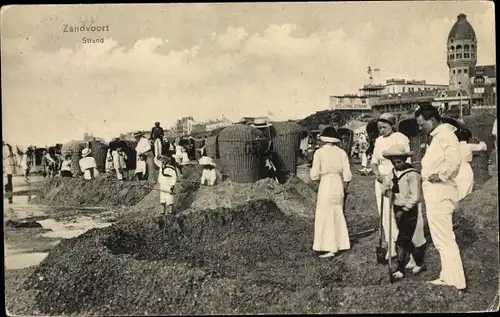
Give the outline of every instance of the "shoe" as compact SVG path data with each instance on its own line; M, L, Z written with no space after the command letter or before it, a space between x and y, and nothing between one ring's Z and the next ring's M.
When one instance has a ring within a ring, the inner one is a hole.
M402 272L398 271L397 271L393 273L392 276L394 280L399 280L403 278L404 278L404 274Z
M440 279L436 279L436 280L426 282L433 285L446 285L448 284L444 281Z
M423 266L417 266L415 265L412 269L411 267L412 273L416 275L424 271L425 271L425 267Z
M334 257L335 255L335 253L331 252L329 252L325 254L319 256L319 258L327 258Z

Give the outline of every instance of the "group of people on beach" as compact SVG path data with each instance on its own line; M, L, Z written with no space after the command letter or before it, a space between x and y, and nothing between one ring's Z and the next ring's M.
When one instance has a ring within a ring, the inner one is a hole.
M439 110L431 105L421 105L414 114L418 126L431 137L431 142L425 147L420 172L411 164L411 158L414 154L410 149L410 140L403 134L395 131L396 117L389 113L382 114L378 119L377 124L380 136L375 140L371 162L371 168L375 176L375 193L379 215L383 220L384 236L389 249L385 258L389 260L389 253L396 258L397 266L391 277L396 280L405 278L407 269L417 275L425 269L424 262L426 240L424 236L424 223L421 204L425 203L427 220L432 240L441 257L441 271L439 277L429 283L437 285L449 285L463 291L467 286L459 250L453 230L452 215L459 201L466 197L473 190L474 176L470 165L473 151L486 151L486 143L472 144L468 143L471 137L469 130L458 129L452 125L442 122ZM313 250L321 252L320 258L332 258L351 247L346 223L343 212L345 196L352 178L348 156L338 145L341 140L334 127L326 127L319 137L323 144L315 153L310 174L311 180L320 180L316 210ZM496 121L492 133L496 136Z

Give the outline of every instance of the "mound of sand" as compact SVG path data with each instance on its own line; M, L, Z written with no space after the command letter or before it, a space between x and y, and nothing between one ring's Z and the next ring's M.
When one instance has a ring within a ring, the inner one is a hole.
M428 271L393 284L388 283L387 268L377 264L374 251L377 244L377 235L353 242L352 249L331 260L318 259L311 249L313 237L313 220L279 206L277 202L258 199L228 208L203 209L191 208L180 214L177 220L182 229L181 233L174 232L172 223L168 223L165 231L160 230L153 217L144 217L118 223L109 228L92 230L74 239L63 241L54 249L31 277L27 286L38 290L36 297L38 308L45 314L79 313L92 314L199 314L394 312L437 312L485 310L491 306L498 291L498 239L487 231L498 233L497 211L493 203L483 203L497 197L496 177L469 196L456 214L458 227L456 231L468 280L469 292L461 296L454 288L433 286L422 281L437 278L440 268L438 252L430 245L426 259ZM365 180L356 185L366 193L354 191L355 182L351 186L346 216L356 222L370 212L369 205L372 183ZM209 191L216 187L195 191L193 206L215 204ZM281 187L263 182L247 186L254 186L252 193L269 190L268 186ZM239 185L228 183L220 186L221 194L228 194ZM229 198L219 199L221 204L230 205Z
M49 205L64 206L101 206L105 207L134 205L146 196L152 190L145 187L152 187L156 184L151 184L146 181L119 181L103 177L95 180L86 180L79 178L57 178L49 180L43 188L42 188L33 202Z

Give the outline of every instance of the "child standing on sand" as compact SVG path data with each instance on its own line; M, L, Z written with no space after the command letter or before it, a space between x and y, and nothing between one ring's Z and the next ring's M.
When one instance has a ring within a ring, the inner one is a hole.
M144 154L140 154L136 163L135 175L138 180L145 180L147 176L146 156Z
M412 269L414 274L418 274L423 270L424 256L424 245L418 246L412 241L417 229L422 231L417 233L423 235L423 226L417 226L419 215L419 204L422 198L422 194L421 177L418 171L410 164L405 161L414 154L410 151L406 151L404 145L395 144L382 153L385 158L389 159L394 167L392 173L392 183L387 183L383 185L386 190L386 196L392 197L393 209L398 230L398 234L396 242L396 250L398 266L396 272L392 273L396 281L405 277L405 270L410 256L412 254L415 264Z
M214 163L212 158L205 156L199 160L199 164L203 166L203 169L201 179L201 185L209 184L207 185L209 186L214 186L216 181L217 176L216 175L216 164Z
M71 169L72 161L72 157L69 153L68 155L66 155L64 160L61 165L61 177L72 177L72 167Z
M160 156L161 159L155 158L155 163L159 168L159 172L158 181L160 193L160 203L163 207L163 215L172 215L173 213L174 191L177 180L177 172L175 167L171 165L171 159L166 156Z

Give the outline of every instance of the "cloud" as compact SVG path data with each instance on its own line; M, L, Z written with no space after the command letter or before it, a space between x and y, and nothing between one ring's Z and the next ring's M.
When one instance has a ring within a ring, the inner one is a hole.
M105 35L102 44L83 44L80 37L62 38L58 32L61 22L78 21L78 15L70 9L63 10L65 17L50 12L45 18L44 28L36 29L36 22L30 21L30 31L21 32L22 27L12 18L6 28L8 35L2 42L3 127L6 137L24 142L51 143L81 138L84 131L109 139L123 132L149 128L156 119L168 126L181 116L190 115L201 121L223 115L234 121L245 115L266 115L270 110L281 119L304 116L328 107L328 95L353 93L369 79L366 70L368 64L381 69L379 81L395 77L425 79L429 82L447 83L448 74L444 53L446 37L456 17L443 14L426 18L414 17L399 5L397 15L367 15L362 20L355 14L333 12L334 19L320 8L307 10L301 5L291 14L283 14L285 5L272 5L274 11L257 20L246 11L256 10L253 5L247 5L240 12L229 6L211 7L198 6L198 17L190 16L189 10L172 7L173 12L162 13L155 9L149 15L151 22L140 21L138 16L131 17L128 26L121 21L120 29L110 21L119 19L103 10L93 10L90 15L99 15L99 23L111 23L115 31ZM495 63L494 11L482 9L468 15L478 37L479 63ZM131 12L123 7L114 7L113 12ZM37 12L32 12L22 21L35 19ZM418 13L425 13L423 6ZM173 11L182 15L175 17Z
M241 42L245 39L248 35L244 28L238 27L234 28L229 26L225 34L217 34L213 33L212 38L215 40L216 44L223 48L232 49L240 47Z

